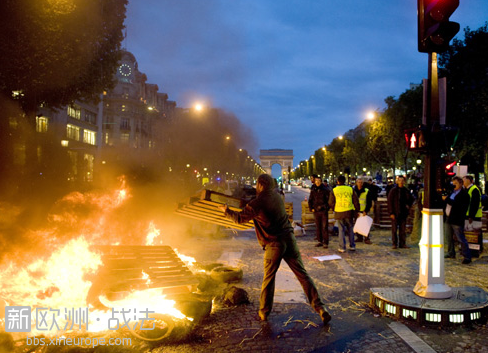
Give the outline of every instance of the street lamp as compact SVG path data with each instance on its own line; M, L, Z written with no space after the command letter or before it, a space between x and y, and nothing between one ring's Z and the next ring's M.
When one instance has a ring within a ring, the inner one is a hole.
M374 120L375 116L376 116L374 112L369 112L366 117L367 117L367 119L371 121L372 120Z

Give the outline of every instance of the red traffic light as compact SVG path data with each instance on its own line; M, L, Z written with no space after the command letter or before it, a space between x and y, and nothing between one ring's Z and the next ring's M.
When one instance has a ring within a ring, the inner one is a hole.
M453 168L456 164L457 162L455 161L450 163L445 166L446 174L448 176L454 176L456 174L453 170Z
M442 52L448 50L450 41L458 32L460 28L459 23L449 21L449 18L459 5L459 0L418 0L418 48L419 52Z

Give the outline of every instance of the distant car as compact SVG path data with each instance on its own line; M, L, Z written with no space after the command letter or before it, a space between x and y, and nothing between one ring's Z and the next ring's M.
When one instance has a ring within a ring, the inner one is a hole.
M310 180L306 179L308 180L303 180L302 183L302 188L311 188L312 184L311 180Z

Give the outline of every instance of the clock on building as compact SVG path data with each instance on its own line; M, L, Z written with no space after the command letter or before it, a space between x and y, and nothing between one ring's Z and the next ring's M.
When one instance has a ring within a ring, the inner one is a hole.
M129 77L132 73L132 67L131 69L130 65L124 63L119 66L118 71L121 75L125 77Z
M119 79L120 82L131 83L132 83L133 73L132 65L128 63L123 63L118 67L117 71L117 75Z

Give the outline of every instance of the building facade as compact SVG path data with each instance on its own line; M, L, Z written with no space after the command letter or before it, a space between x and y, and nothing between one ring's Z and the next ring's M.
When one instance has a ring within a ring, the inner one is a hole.
M51 132L59 141L60 145L66 149L70 162L69 175L67 179L92 182L97 170L97 165L105 164L112 154L118 154L121 159L128 154L141 154L155 148L165 140L164 125L174 119L176 107L176 102L168 100L168 94L159 92L157 85L148 83L146 75L139 71L137 62L133 54L123 51L121 60L115 74L117 84L112 90L101 94L99 104L89 104L78 101L58 110L53 110L41 108L36 119L36 131L40 134Z

